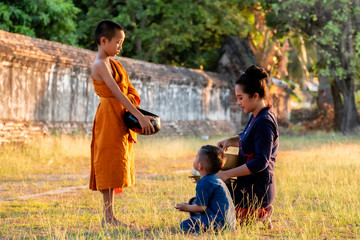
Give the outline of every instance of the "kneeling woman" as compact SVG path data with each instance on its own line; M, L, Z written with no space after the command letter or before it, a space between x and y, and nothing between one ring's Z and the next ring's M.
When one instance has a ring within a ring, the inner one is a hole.
M279 135L276 117L270 106L266 105L265 99L267 94L267 87L266 82L268 75L264 69L253 65L247 69L236 82L235 91L237 99L237 104L242 108L245 113L252 113L252 114L244 130L237 136L220 141L216 144L225 151L230 147L239 147L239 154L246 162L246 163L230 170L218 172L218 176L224 181L232 177L238 177L233 185L232 194L238 217L241 217L249 211L260 209L259 215L271 215L272 211L272 204L276 195L274 176L274 168L278 150L279 142ZM270 221L269 228L272 227Z

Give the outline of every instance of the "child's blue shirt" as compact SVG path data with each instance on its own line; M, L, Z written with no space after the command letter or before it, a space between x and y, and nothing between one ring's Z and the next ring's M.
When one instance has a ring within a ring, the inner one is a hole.
M198 205L207 207L205 213L209 220L214 221L222 221L227 224L229 228L235 230L236 222L236 215L234 205L229 191L225 184L218 176L214 174L215 175L206 175L201 178L197 183L196 188L196 199L194 203Z

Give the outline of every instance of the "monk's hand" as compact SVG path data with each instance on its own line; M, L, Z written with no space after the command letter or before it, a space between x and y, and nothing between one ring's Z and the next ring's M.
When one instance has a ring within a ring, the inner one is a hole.
M155 130L153 126L150 121L153 120L157 121L156 120L154 117L148 116L143 116L143 119L139 121L140 125L142 129L142 133L145 133L143 134L148 135L152 133L153 132L155 132Z
M175 207L177 210L182 211L187 211L187 208L188 204L183 202L184 203L178 203Z
M223 181L225 181L229 179L231 177L227 176L226 171L222 171L220 170L216 175Z

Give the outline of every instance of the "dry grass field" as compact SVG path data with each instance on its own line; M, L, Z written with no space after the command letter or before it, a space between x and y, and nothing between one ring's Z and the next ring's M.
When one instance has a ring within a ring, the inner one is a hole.
M215 239L360 239L360 136L346 137L332 133L315 133L310 135L293 137L285 136L280 138L280 150L276 167L277 194L273 218L274 230L266 230L262 223L237 228L236 232L226 232L218 233L210 232L188 236L179 230L179 223L189 216L185 213L178 212L173 208L176 203L186 201L195 194L195 185L188 177L191 172L193 159L198 149L205 144L214 144L222 138L211 138L207 140L194 138L140 137L135 149L137 182L134 187L125 189L123 193L116 195L115 204L116 215L123 221L134 224L134 228L102 228L100 223L102 215L102 194L88 190L90 138L81 134L74 136L53 136L36 139L26 144L15 145L9 144L0 146L0 239Z

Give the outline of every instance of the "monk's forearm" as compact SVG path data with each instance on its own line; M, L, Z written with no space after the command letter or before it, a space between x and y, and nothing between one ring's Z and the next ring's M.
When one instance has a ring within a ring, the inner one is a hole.
M111 81L107 83L107 85L116 98L123 106L126 109L131 113L138 119L139 119L144 116L140 112L121 91L117 84L116 85L115 81Z
M131 113L138 119L139 119L144 116L143 115L134 105L135 104L131 103L129 99L121 92L120 92L119 96L115 96L117 99L124 107L126 109Z
M99 80L104 81L107 86L121 105L131 113L138 119L143 119L144 117L130 101L124 94L120 89L116 82L110 73L110 71L106 65L105 62L101 61L96 64L93 67L92 75L93 75L95 80Z
M136 102L136 97L132 94L128 94L127 97L133 105L137 107L139 105L137 101Z

